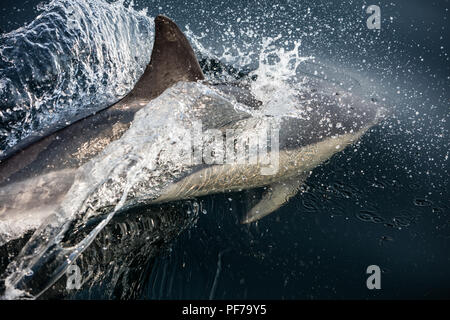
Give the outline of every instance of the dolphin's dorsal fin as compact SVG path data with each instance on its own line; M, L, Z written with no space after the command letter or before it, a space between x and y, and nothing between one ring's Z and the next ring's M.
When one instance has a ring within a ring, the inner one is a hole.
M158 96L166 89L179 81L192 81L203 80L204 76L201 69L194 52L186 37L172 20L159 14L155 19L155 39L150 62L141 78L130 93L131 97L136 98L150 100Z

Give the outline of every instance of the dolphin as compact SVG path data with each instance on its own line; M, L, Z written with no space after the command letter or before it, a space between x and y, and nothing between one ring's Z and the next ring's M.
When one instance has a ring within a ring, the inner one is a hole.
M172 20L159 14L155 19L155 39L150 61L143 74L129 94L115 104L58 130L25 140L9 150L0 159L0 220L10 227L20 229L26 220L32 220L31 226L38 227L50 213L67 194L74 182L76 170L89 162L93 161L112 143L121 138L130 127L136 113L150 102L156 99L167 89L179 83L199 82L234 98L238 102L258 111L262 104L244 86L237 84L208 84L193 50L186 37ZM158 197L150 202L155 204L194 198L210 194L266 187L266 191L259 202L243 217L242 223L254 222L278 209L299 191L312 170L359 139L367 130L379 121L381 109L374 100L367 100L352 94L339 92L332 94L319 93L315 90L305 90L298 95L298 102L306 111L306 116L301 118L289 116L278 118L278 147L271 151L271 156L276 156L279 168L272 174L263 174L261 164L202 164L188 170L175 181L163 189ZM265 116L256 119L247 112L240 112L215 105L199 114L199 119L224 132L231 129L247 131L255 130L273 121L273 117ZM236 133L235 140L243 138Z

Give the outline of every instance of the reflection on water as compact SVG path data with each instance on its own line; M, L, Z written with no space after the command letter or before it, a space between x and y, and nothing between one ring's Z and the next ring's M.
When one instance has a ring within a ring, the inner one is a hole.
M184 201L159 206L135 208L117 213L113 219L100 233L86 251L82 253L75 263L77 270L76 278L72 281L70 277L72 273L68 272L38 298L40 299L69 298L74 299L78 298L85 299L91 298L126 299L139 298L148 275L148 271L152 269L155 256L167 254L173 240L185 230L193 226L197 220L200 208L198 202ZM29 238L30 233L1 247L0 246L1 258L0 272L4 271L9 262L17 255L18 251ZM93 220L101 220L101 217L96 217L83 228L75 231L62 245L67 246L84 238L98 222ZM36 291L29 293L34 294L40 293L41 283L48 281L43 275L44 279L35 278L28 285ZM79 286L70 286L78 280Z

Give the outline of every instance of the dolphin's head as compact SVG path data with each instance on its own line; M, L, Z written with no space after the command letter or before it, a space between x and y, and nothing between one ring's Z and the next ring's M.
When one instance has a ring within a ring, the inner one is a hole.
M334 90L330 92L326 92L313 89L301 91L298 95L298 112L296 117L284 117L281 122L280 133L280 148L292 149L308 145L317 143L328 138L346 135L358 135L358 137L368 129L382 120L387 114L387 109L376 98L366 97L350 91L342 91Z

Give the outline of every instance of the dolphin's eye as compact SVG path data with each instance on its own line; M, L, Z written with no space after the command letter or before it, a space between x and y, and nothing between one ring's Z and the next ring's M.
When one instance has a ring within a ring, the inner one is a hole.
M377 99L372 97L371 100L373 102L377 102Z

